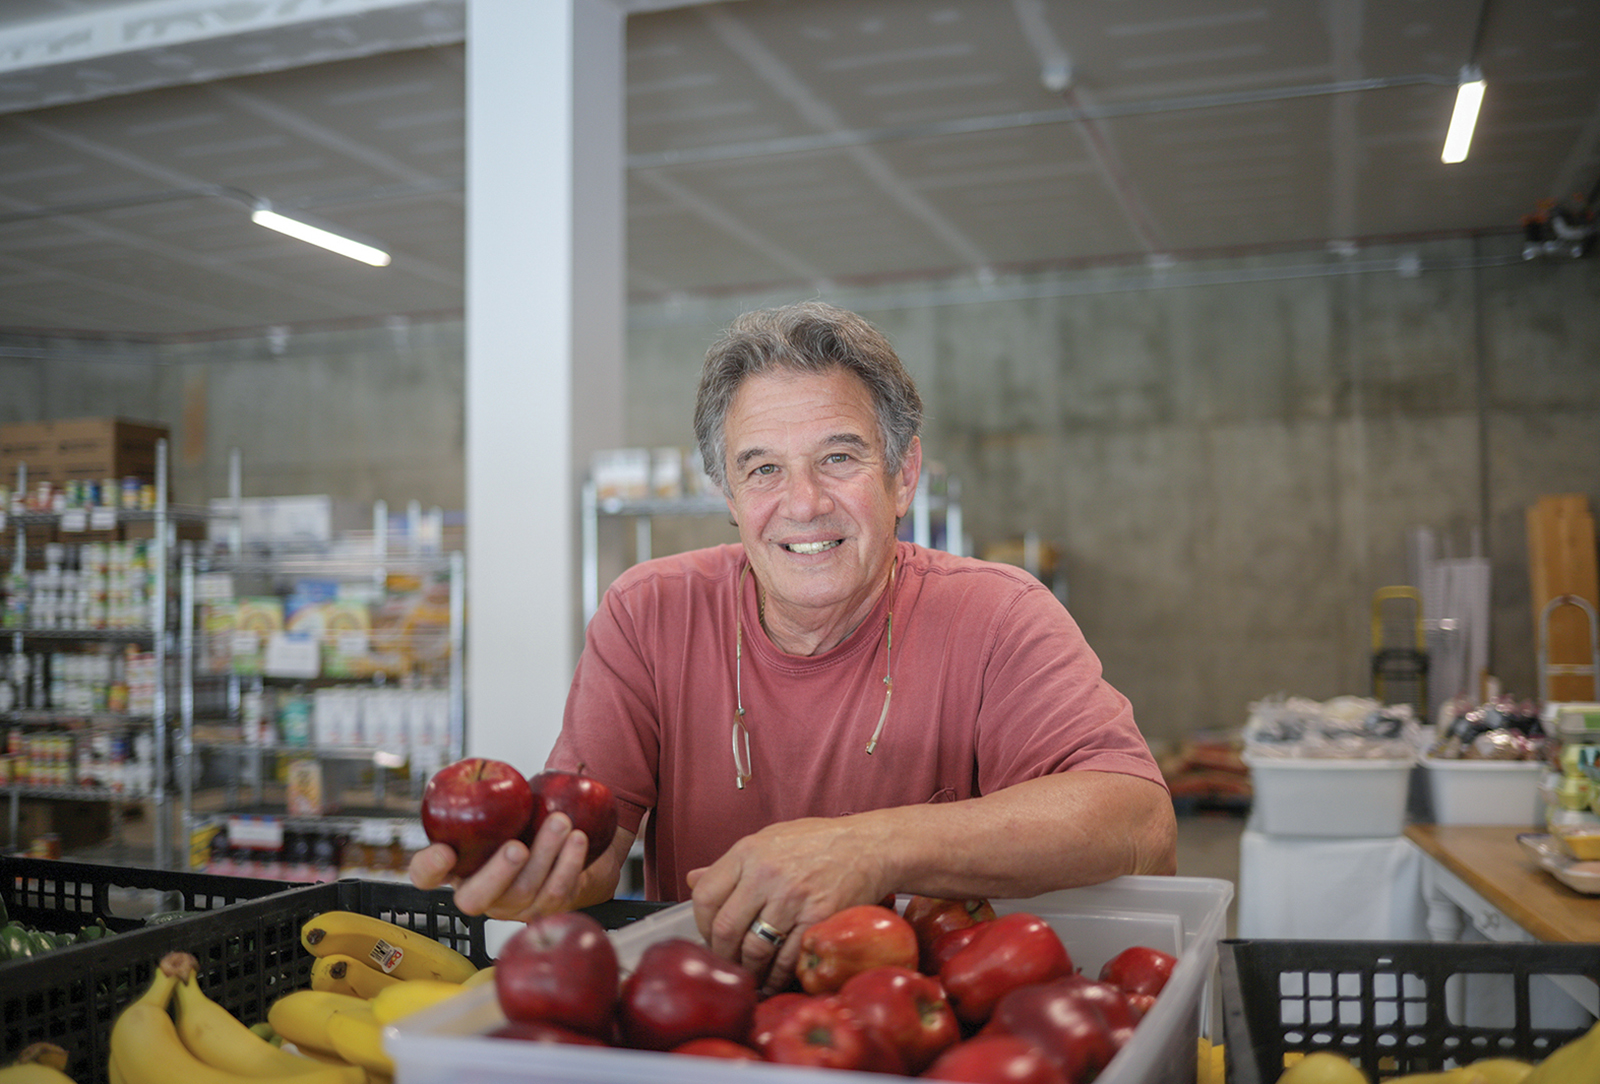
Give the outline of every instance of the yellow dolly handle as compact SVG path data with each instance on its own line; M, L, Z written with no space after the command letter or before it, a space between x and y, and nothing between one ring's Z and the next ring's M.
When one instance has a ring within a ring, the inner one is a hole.
M1420 651L1425 651L1426 643L1421 594L1416 588L1408 586L1391 586L1378 589L1373 595L1371 616L1372 644L1374 652L1383 650L1382 617L1382 604L1386 601L1397 599L1408 599L1414 602L1416 607L1415 626L1415 648Z

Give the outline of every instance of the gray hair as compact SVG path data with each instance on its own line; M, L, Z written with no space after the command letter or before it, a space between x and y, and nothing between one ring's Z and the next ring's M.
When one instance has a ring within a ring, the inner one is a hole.
M778 370L806 373L825 373L838 369L856 375L867 387L873 400L886 457L886 469L891 475L900 470L922 423L922 401L915 386L886 337L860 316L821 302L812 301L741 315L721 333L706 355L696 400L694 431L706 474L726 494L730 493L726 470L726 417L739 387L748 377Z

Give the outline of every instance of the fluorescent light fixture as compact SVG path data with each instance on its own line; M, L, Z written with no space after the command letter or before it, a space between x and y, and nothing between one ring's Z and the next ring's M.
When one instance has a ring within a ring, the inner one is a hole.
M1485 83L1481 70L1473 65L1462 67L1456 102L1441 156L1442 163L1452 164L1464 161L1467 156L1485 89Z
M378 268L390 264L390 255L385 251L297 219L275 212L265 205L257 205L252 212L251 218L254 223Z

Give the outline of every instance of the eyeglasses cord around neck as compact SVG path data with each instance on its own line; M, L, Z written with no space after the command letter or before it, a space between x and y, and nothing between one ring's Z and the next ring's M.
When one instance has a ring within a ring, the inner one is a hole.
M751 566L746 564L741 571L736 592L736 647L735 656L736 712L732 729L732 751L736 775L736 787L742 790L753 776L753 765L750 755L750 735L744 723L745 709L742 703L742 598L743 584ZM888 597L885 636L886 672L884 678L885 696L879 719L864 752L872 755L885 726L892 696L892 645L893 589L898 560L897 556L892 563L887 586Z

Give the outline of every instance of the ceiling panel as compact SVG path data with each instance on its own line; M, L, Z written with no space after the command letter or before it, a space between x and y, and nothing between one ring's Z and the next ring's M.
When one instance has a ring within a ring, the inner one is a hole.
M823 284L916 280L1303 246L1512 230L1545 197L1594 192L1600 176L1600 20L1579 0L1496 0L1483 7L1458 0L1225 0L1202 6L1179 0L732 0L632 14L626 51L628 291L634 300L758 290L812 294ZM460 311L463 285L465 62L461 0L398 1L358 19L271 28L92 69L8 72L0 84L0 330L83 331L148 338L223 334L265 326ZM245 212L258 197L380 241L396 258L380 272L252 227ZM1479 62L1490 84L1471 158L1455 167L1437 161L1460 67ZM0 33L37 20L114 13L120 0L13 0L0 7ZM171 73L205 71L253 53L258 71L186 84ZM137 66L167 68L166 85L113 94L116 69L134 86ZM405 49L430 32L443 43Z

